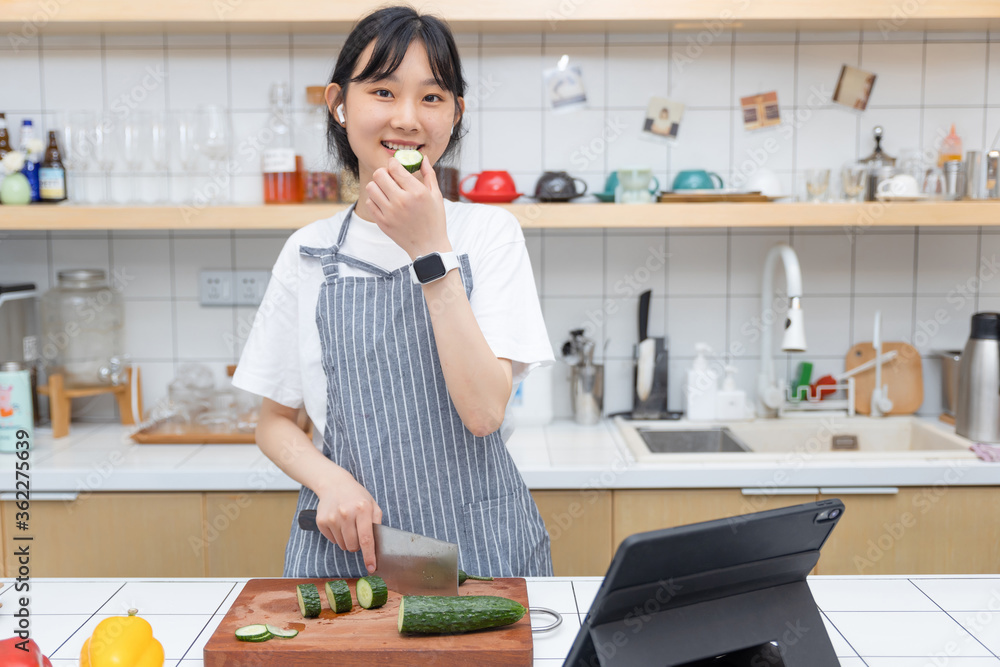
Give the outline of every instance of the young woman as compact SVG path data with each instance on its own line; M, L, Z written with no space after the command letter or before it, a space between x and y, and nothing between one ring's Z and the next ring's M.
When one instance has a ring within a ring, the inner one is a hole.
M538 511L499 434L511 388L535 366L554 362L520 226L514 216L496 207L444 201L432 166L459 147L466 86L452 33L443 22L405 7L388 7L363 18L348 36L326 91L329 148L360 180L360 199L347 211L294 232L281 252L234 377L235 385L264 397L255 438L264 453L301 486L297 510L316 509L319 532L301 530L293 520L285 561L285 577L354 577L376 570L372 523L384 524L459 544L460 567L475 575L532 576L552 574L549 539ZM323 442L318 449L295 423L297 409L303 405ZM397 149L415 149L424 155L420 170L412 174L393 156Z

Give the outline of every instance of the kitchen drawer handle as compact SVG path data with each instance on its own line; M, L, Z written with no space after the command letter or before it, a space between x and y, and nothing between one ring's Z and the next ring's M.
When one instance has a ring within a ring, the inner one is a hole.
M752 496L761 495L769 496L790 495L816 495L821 491L815 487L759 487L757 488L745 488L741 489L742 495Z
M76 501L79 495L77 492L33 492L30 496L30 501ZM5 493L0 493L0 501L13 501L18 500L16 493L10 492Z
M829 487L819 489L821 494L836 495L895 495L899 493L899 487Z
M554 620L548 625L538 627L532 626L532 633L540 633L549 632L560 626L563 619L560 613L548 608L540 607L529 607L529 611L532 614L546 614L551 616Z

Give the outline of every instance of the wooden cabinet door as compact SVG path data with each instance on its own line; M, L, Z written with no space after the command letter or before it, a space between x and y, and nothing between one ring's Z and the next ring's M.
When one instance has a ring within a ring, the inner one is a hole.
M281 577L283 573L284 555L295 513L298 492L259 492L205 493L204 541L201 545L207 557L207 577Z
M636 533L729 517L815 501L816 495L744 495L740 489L688 489L650 490L619 490L614 492L613 531L613 542L615 550L624 539Z
M51 500L33 500L31 504L31 576L38 577L200 577L205 575L204 557L197 555L191 541L202 536L202 493L95 493L82 495L73 501ZM15 576L16 564L11 561L15 543L8 536L4 545L7 576ZM8 528L13 525L16 509L13 502L2 502L3 524Z
M833 495L821 497L838 497L845 504L845 512L822 551L818 572L825 575L894 574L995 574L1000 571L1000 490L995 487L940 486L901 488L897 494Z
M550 535L554 572L555 576L604 576L612 558L612 491L586 490L547 491L539 490L531 492Z

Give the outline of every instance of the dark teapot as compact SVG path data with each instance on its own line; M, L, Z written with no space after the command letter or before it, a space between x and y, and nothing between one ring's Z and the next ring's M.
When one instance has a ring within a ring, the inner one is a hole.
M542 201L567 201L585 194L587 190L587 184L581 179L572 177L567 172L545 172L537 181L534 197ZM577 190L577 183L582 184L582 189Z

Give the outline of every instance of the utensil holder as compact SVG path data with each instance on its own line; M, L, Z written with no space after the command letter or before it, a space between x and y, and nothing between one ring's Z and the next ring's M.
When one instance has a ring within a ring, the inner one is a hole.
M582 425L595 425L600 421L603 409L603 383L604 369L602 364L580 364L571 366L571 382L570 389L575 421Z

